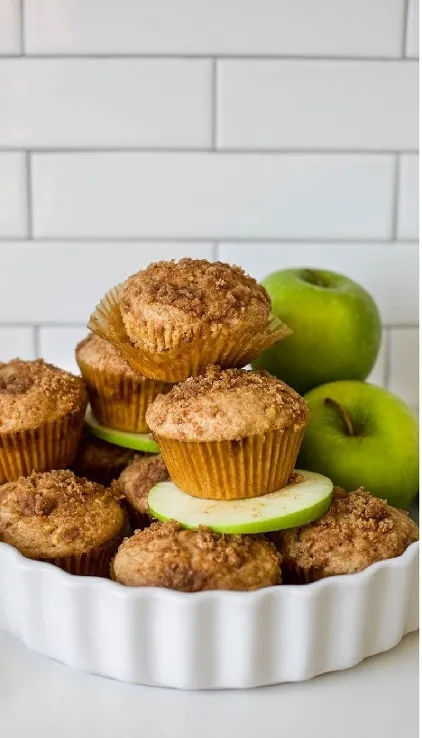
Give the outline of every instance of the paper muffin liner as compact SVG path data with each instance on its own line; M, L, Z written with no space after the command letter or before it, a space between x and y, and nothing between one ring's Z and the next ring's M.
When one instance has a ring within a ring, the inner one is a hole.
M131 533L131 529L129 525L127 516L125 516L125 521L119 533L110 540L97 547L80 554L49 559L43 559L44 562L50 563L62 569L70 574L82 576L95 576L109 578L109 572L110 562L125 536Z
M311 567L305 571L291 564L285 564L283 561L282 572L284 585L285 584L305 585L317 581L321 578L317 569L313 567Z
M128 337L122 318L119 304L123 285L118 285L110 290L96 308L89 321L88 326L92 332L111 343L121 352L132 367L143 375L154 379L172 383L180 382L189 377L200 375L209 364L219 364L222 368L241 367L249 363L267 348L290 335L292 331L274 315L270 315L264 330L258 334L245 333L236 335L228 329L223 329L214 334L208 325L204 325L201 332L191 342L180 344L180 331L167 325L158 331L155 326L145 323L144 331L156 345L155 352L145 352L135 347Z
M86 402L82 406L55 420L27 430L12 432L0 432L0 483L15 480L22 476L28 476L34 471L41 472L56 469L64 469L70 467L75 458L84 422Z
M194 496L207 499L236 499L257 497L278 490L286 485L294 470L297 457L305 429L304 425L298 426L247 437L238 441L186 442L165 438L154 434L171 479L178 487Z
M104 446L109 448L104 450L104 456L100 455L90 457L89 453L81 451L81 445L85 442L82 440L71 468L75 475L79 477L83 477L107 487L115 480L119 477L122 472L134 457L135 451L111 444L105 441L101 442ZM94 441L99 440L92 436ZM142 451L138 453L142 456Z
M152 522L150 516L146 513L141 513L137 510L126 500L126 506L128 513L130 525L133 531L141 530L149 526Z
M108 427L127 432L142 433L148 432L148 427L145 420L145 414L157 395L170 391L172 385L146 377L139 381L133 378L123 376L110 372L93 368L82 361L78 360L82 376L86 384L92 410L95 417L100 423Z

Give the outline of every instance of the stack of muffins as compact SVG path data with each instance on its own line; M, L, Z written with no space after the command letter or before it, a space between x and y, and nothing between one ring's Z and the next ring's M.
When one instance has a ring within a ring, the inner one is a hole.
M25 556L53 563L72 573L108 576L128 586L163 586L190 592L208 589L253 590L283 581L309 581L328 575L358 571L379 559L400 555L418 535L413 521L361 490L347 496L336 490L332 508L319 521L290 532L271 536L223 535L206 529L186 530L176 522L153 523L148 512L148 494L154 485L169 478L189 495L212 500L243 499L265 495L284 487L292 476L309 413L304 399L283 382L267 373L241 369L264 349L289 335L289 329L271 314L270 298L263 287L237 267L200 260L187 259L152 264L107 293L88 323L93 333L77 346L76 355L83 379L74 377L41 361L0 363L0 484L0 540L18 548ZM96 420L110 429L139 434L151 431L162 455L136 455L131 451L81 434L88 397ZM351 548L360 549L349 568L344 564ZM309 565L318 553L318 566ZM333 550L338 564L332 565Z

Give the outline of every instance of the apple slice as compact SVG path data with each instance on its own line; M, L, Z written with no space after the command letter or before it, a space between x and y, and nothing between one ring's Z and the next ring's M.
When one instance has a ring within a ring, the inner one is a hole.
M170 481L157 484L150 491L148 497L149 510L152 516L162 521L175 520L185 527L195 529L202 524L217 532L233 534L246 534L265 533L300 526L319 518L330 506L333 484L328 478L317 473L305 471L297 471L297 481L277 491L259 497L235 500L206 500L194 497L183 491Z
M134 450L149 453L159 453L159 448L155 442L149 434L127 432L110 428L101 424L95 419L90 406L88 406L85 418L85 423L90 433L98 438L115 445Z

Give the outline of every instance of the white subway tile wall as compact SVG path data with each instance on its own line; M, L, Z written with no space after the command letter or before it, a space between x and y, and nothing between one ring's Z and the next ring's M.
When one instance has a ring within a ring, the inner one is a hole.
M371 61L335 61L226 60L218 62L218 114L217 143L220 148L252 149L343 150L367 150L371 151L416 149L418 142L418 99L414 93L417 86L418 66L416 61L407 63Z
M20 54L21 50L21 35L20 4L20 0L0 0L0 54L6 54L11 55Z
M27 161L24 152L0 152L0 237L18 237L22 238L27 236L28 214L27 185Z
M189 256L220 259L239 264L259 279L272 271L290 266L320 266L346 273L369 289L378 303L384 327L381 354L369 380L395 390L414 408L418 402L418 143L417 132L418 0L229 0L154 0L124 0L0 0L0 361L19 355L27 359L40 355L75 372L74 345L85 333L88 316L108 288L153 260Z

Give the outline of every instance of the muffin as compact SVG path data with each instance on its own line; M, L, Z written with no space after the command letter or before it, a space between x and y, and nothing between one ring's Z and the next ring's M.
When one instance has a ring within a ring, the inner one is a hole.
M204 528L195 531L182 529L176 522L154 523L148 528L125 540L121 545L111 565L111 577L118 582L130 586L146 586L163 587L186 592L195 592L207 590L230 590L249 591L281 583L280 557L273 545L260 536L221 535Z
M77 451L75 459L72 465L72 469L76 476L83 477L108 487L113 480L117 479L126 466L131 462L135 455L134 451L103 441L84 431L81 438Z
M148 511L148 493L157 483L169 480L169 476L161 455L136 456L130 464L124 469L116 483L115 488L124 498L127 506L131 526L134 530L143 528L151 523Z
M145 420L145 414L147 409L157 395L168 390L172 387L160 381L155 381L144 376L132 369L118 349L108 342L90 333L76 348L76 359L87 387L91 407L95 417L101 424L118 430L145 434L148 430Z
M110 561L127 531L125 514L115 494L102 486L77 477L71 471L54 471L43 473L33 473L28 477L0 486L0 541L15 547L26 557L54 564L72 574L108 576Z
M82 429L87 401L87 394L82 380L41 360L27 361L16 359L6 363L0 363L0 483L11 481L30 474L33 470L44 471L70 466L75 456Z
M255 497L275 491L286 485L293 472L308 416L308 408L302 397L280 380L263 371L252 371L233 369L224 370L212 365L203 376L189 379L173 388L170 393L158 397L147 411L147 422L159 447L172 481L183 490L195 496L210 499L229 499Z
M93 332L107 339L123 352L131 365L138 371L154 379L174 383L199 374L212 362L225 367L243 366L269 346L290 334L290 330L271 314L271 303L267 291L240 268L219 262L211 263L205 260L183 259L177 262L167 261L154 263L130 277L127 281L108 293L91 318L89 326Z
M276 544L283 558L283 578L286 583L301 583L312 582L326 577L356 573L379 561L400 556L410 544L418 540L418 527L406 513L390 506L384 501L372 496L362 488L348 494L340 488L335 488L331 508L317 521L302 527L272 534L271 538Z

